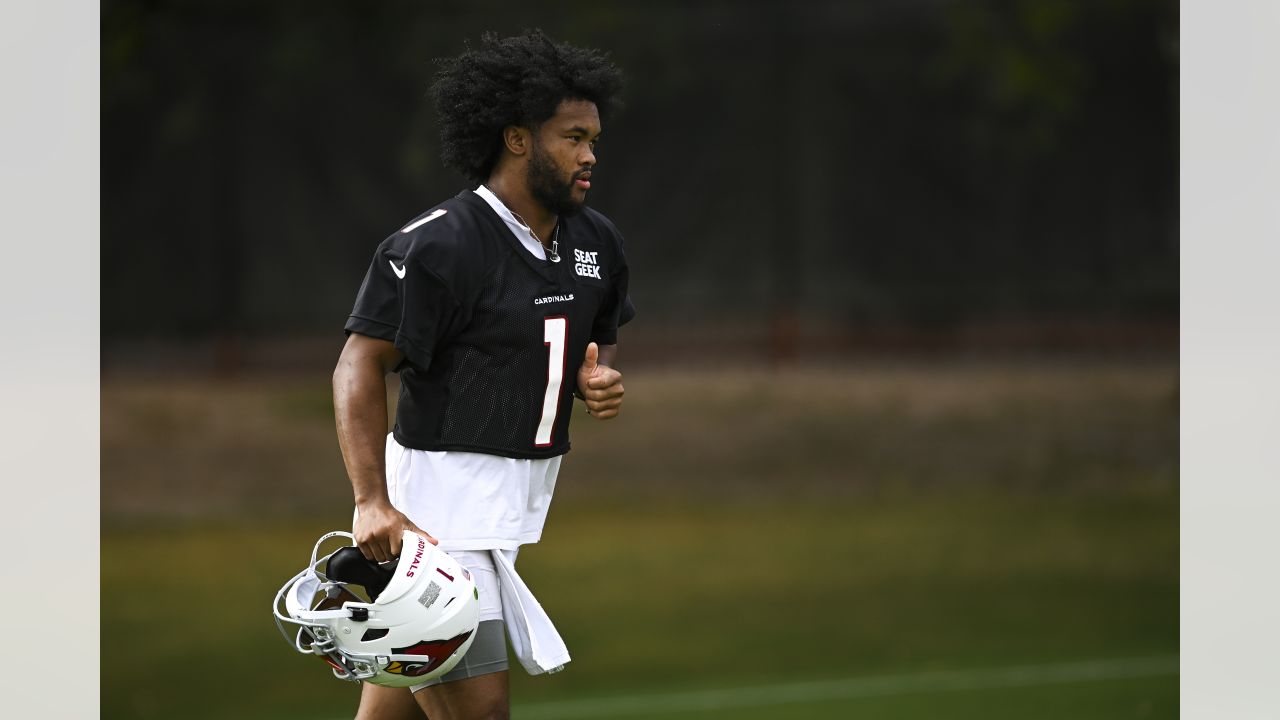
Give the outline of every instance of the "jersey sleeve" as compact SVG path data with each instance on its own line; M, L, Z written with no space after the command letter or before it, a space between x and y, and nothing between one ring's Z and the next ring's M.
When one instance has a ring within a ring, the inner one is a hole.
M347 334L354 332L392 342L411 364L423 369L429 367L432 355L438 343L455 330L459 317L459 304L446 282L426 265L406 257L411 253L385 241L375 252L345 327Z
M620 234L615 234L616 252L611 277L610 290L607 300L601 306L594 321L591 336L591 340L600 344L617 344L617 329L634 318L636 311L629 294L629 271Z

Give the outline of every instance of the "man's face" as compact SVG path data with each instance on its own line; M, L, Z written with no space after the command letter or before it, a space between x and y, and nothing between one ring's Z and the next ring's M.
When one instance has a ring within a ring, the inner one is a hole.
M591 171L596 161L594 149L601 132L599 114L594 103L583 100L565 100L559 105L555 114L541 125L534 134L527 172L532 196L557 215L572 215L580 211L585 203L590 184Z

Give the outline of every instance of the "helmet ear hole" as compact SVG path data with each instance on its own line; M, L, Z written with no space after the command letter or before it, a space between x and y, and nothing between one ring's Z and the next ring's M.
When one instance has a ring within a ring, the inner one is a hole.
M361 642L367 642L383 638L388 634L389 630L384 628L380 629L374 629L372 628L365 631L365 632L361 638Z
M361 598L344 587L333 587L331 593L319 599L313 606L311 610L329 610L341 608L344 602L363 602ZM297 646L310 650L315 641L315 635L317 631L324 633L324 628L311 628L304 626L298 630Z

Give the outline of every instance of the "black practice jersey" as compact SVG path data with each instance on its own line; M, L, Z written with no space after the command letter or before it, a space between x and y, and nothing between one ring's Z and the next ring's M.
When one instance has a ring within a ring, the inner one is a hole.
M393 342L405 357L400 367L401 387L393 436L402 446L423 450L463 450L520 458L549 458L569 451L568 428L577 376L588 342L616 344L618 328L635 314L628 296L628 272L621 235L608 219L588 207L574 217L560 217L557 239L559 262L534 258L483 198L468 189L421 215L379 244L344 329Z

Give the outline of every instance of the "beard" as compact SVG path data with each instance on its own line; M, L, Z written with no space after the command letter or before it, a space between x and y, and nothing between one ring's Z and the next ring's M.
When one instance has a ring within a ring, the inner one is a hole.
M531 193L535 199L556 215L571 216L581 211L586 202L577 200L572 196L577 174L571 175L566 181L553 161L535 142L527 169L528 179Z

